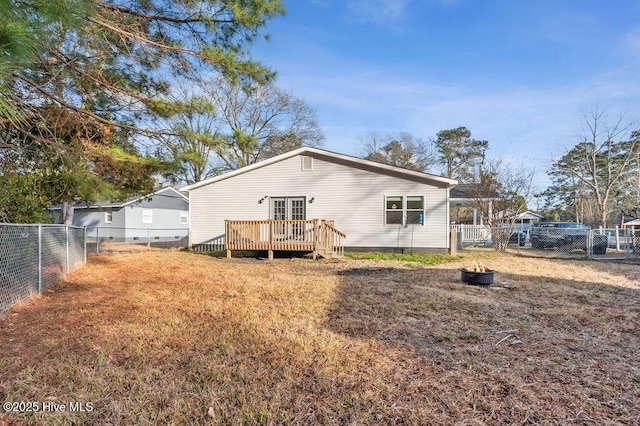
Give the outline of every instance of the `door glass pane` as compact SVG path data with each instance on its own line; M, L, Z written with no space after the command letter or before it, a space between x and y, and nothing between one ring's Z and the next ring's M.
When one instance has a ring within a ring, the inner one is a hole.
M304 198L289 198L290 204L290 210L289 212L291 220L305 220L305 205ZM299 223L295 223L291 225L291 234L292 238L299 239L303 239L304 229L304 225Z
M304 212L305 207L304 198L296 198L291 200L291 215L290 220L305 220L305 210Z
M273 219L278 220L285 220L286 218L286 200L284 199L272 199L273 203Z

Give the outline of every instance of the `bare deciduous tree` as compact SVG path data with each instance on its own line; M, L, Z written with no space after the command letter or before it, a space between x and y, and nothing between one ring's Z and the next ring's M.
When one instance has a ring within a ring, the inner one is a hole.
M436 155L433 146L428 142L414 136L406 132L401 132L396 135L391 134L381 135L376 132L371 132L364 141L365 153L364 158L369 160L417 171L426 172L435 164Z
M606 227L610 214L618 209L617 205L621 198L628 196L626 189L637 173L640 150L640 132L633 130L635 123L627 118L625 114L621 114L611 123L606 109L600 109L596 106L591 112L583 112L583 134L580 141L560 158L554 162L549 173L553 180L556 188L567 188L578 196L588 196L597 209L597 224ZM566 186L566 182L575 182L574 188Z
M194 183L229 170L234 170L303 146L321 146L323 137L316 120L316 113L304 101L271 85L260 85L252 87L238 85L227 79L222 78L195 91L182 90L186 93L179 97L189 99L190 108L183 107L169 119L173 135L166 139L162 150L165 158L169 159L177 166L171 180L189 183Z
M505 251L510 237L514 231L520 214L527 210L527 200L532 194L534 172L526 169L522 166L518 167L512 167L503 159L486 160L485 167L480 176L480 182L471 186L471 192L473 199L473 205L482 216L486 218L487 224L491 229L491 237L497 251Z

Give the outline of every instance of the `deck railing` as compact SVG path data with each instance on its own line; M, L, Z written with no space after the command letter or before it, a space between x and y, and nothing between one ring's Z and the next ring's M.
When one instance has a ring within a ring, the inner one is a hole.
M491 227L484 225L469 225L462 224L458 225L452 225L450 229L454 232L462 232L462 243L478 243L483 242L490 238L491 234Z
M247 221L225 220L225 244L228 258L233 250L268 250L269 258L273 258L273 251L306 251L313 252L315 256L324 252L333 252L338 255L343 255L343 249L342 242L346 235L334 228L333 222L315 219L311 220L251 220Z

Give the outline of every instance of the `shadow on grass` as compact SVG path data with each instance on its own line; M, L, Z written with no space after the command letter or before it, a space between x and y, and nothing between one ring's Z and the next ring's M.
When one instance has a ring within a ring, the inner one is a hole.
M438 407L455 423L476 422L486 424L540 422L606 422L612 419L623 424L634 419L634 412L640 405L640 363L635 355L640 342L640 292L636 289L511 273L500 273L493 288L481 288L462 284L456 269L427 269L357 268L338 272L341 279L334 304L328 312L325 326L334 332L354 338L379 341L381 354L405 374L396 375L396 387L409 394L417 385L430 394L423 406ZM420 419L434 421L440 417Z
M455 268L405 268L363 264L308 262L230 262L182 253L150 253L97 257L83 274L73 274L52 292L0 324L0 400L53 399L60 401L94 401L96 409L89 413L48 413L18 419L31 424L418 424L633 423L640 403L640 367L634 355L640 345L638 290L566 280L541 279L528 274L499 274L496 282L509 281L509 289L495 290L463 285Z

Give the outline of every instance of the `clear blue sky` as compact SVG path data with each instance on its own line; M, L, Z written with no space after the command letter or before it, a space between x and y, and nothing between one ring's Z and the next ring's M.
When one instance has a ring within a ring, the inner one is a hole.
M424 139L435 138L437 131L463 126L471 130L473 138L489 140L489 157L506 157L536 169L541 186L547 182L543 175L553 158L575 143L581 131L581 110L590 110L596 105L609 108L614 115L625 109L632 116L640 115L640 1L634 0L282 0L288 14L268 23L269 41L259 43L252 48L253 55L278 73L277 84L303 99L317 111L320 126L326 138L323 148L350 155L362 155L362 140L371 130L389 134L405 131Z

